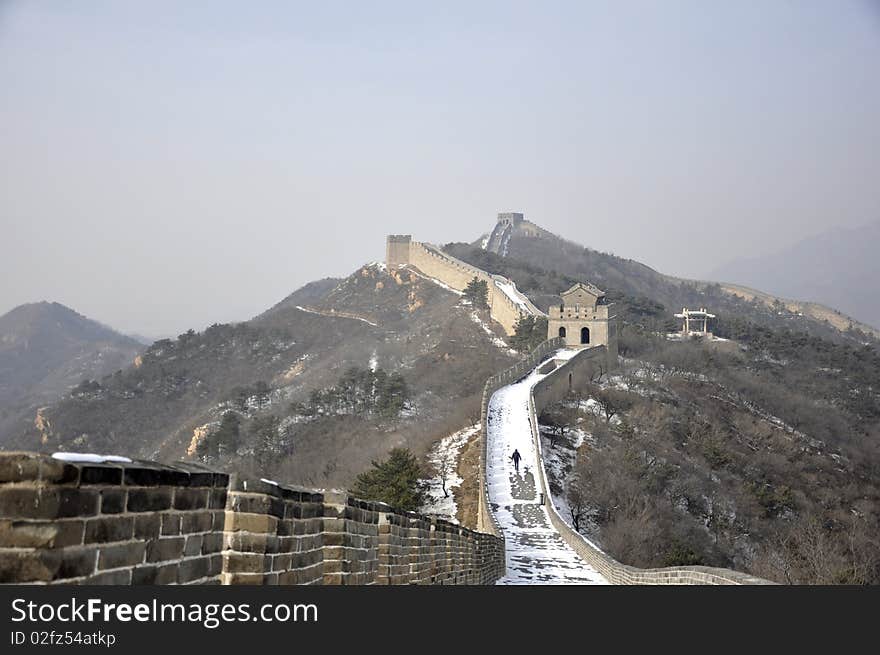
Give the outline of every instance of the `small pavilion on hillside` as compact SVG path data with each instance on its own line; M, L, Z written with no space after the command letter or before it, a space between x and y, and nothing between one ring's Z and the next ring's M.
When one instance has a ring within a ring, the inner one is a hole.
M709 319L713 319L717 316L710 313L704 308L693 310L687 308L683 308L682 312L674 315L676 318L683 319L682 336L686 337L691 336L712 337L712 333L708 331L708 323Z

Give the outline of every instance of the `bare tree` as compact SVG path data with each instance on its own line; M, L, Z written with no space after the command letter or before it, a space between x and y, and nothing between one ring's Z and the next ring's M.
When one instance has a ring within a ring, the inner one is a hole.
M591 367L589 381L592 383L596 383L600 382L602 378L607 372L606 367L603 363L599 362L592 368Z
M569 484L567 492L567 499L572 525L576 532L580 532L581 523L587 512L587 496L585 490L581 484L578 477Z
M596 387L590 392L605 417L606 423L610 423L611 419L616 415L628 409L632 405L626 395L614 389L603 389Z
M441 488L445 498L449 498L449 491L447 487L448 482L455 472L457 465L455 454L452 449L447 449L440 452L434 464L434 469L436 474L439 478L441 483Z

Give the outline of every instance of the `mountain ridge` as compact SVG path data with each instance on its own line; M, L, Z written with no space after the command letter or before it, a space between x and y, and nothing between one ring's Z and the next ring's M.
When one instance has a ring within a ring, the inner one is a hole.
M831 305L833 310L854 316L853 321L867 323L876 331L880 326L880 305L876 291L880 284L880 258L877 253L880 246L880 219L854 228L831 230L797 241L769 255L734 259L713 269L708 276L713 279L723 280L734 287L751 287L779 297L784 302Z
M42 301L20 305L0 317L0 433L25 426L32 420L34 408L53 401L85 379L104 375L123 368L132 363L143 346L133 339L58 302Z

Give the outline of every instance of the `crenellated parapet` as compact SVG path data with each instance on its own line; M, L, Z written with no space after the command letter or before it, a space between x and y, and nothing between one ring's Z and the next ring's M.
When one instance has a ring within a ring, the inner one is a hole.
M161 464L143 461L65 461L40 453L0 452L0 583L88 584L490 584L505 574L504 539L419 514L399 511L382 503L360 500L342 491L320 491L229 475L192 463Z

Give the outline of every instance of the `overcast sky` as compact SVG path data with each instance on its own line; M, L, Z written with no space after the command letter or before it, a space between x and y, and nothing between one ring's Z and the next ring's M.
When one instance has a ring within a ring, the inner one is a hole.
M253 316L311 279L347 274L362 263L383 258L385 233L409 232L426 242L470 241L492 228L497 211L521 211L545 228L585 245L639 260L667 273L697 277L735 256L770 252L836 225L856 226L880 218L880 9L875 1L642 2L200 2L0 2L0 314L25 301L56 300L119 329L155 336Z

